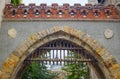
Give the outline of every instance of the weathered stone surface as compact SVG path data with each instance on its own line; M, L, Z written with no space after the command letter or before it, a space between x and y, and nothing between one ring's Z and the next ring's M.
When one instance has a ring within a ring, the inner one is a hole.
M113 31L110 29L106 29L104 33L105 38L109 39L113 37Z
M109 56L109 59L107 56L107 59L103 58L106 60L103 60L105 64L105 65L108 69L109 71L110 69L113 65L117 63L113 56Z
M2 71L0 71L0 79L2 78Z
M84 33L78 30L74 30L73 35L74 35L79 38L84 34Z
M39 34L42 38L46 36L47 36L47 32L49 31L45 30L41 31L43 32L39 32Z
M10 79L11 74L9 73L3 72L1 78L2 79Z
M8 57L10 58L7 58L3 65L3 67L2 71L8 73L12 73L17 64L19 60L19 57L16 56L12 54Z
M29 38L31 37L27 38L24 42L24 44L28 47L30 47L33 43L33 41Z
M110 67L110 72L111 70L112 74L116 73L120 71L119 66L120 68L119 64L116 63L111 66L113 67Z
M3 10L5 6L5 0L1 0L0 3L0 8L1 6L0 11L0 29L1 27L2 18L3 14Z
M65 32L69 34L74 35L73 32L74 34L74 29L70 28L72 27L65 26L63 27Z
M8 30L8 35L13 38L15 38L17 34L17 33L16 29L12 28Z
M60 27L58 26L56 26L52 29L54 29L54 32L58 32L60 29Z
M107 68L104 70L110 70L108 71L113 77L113 79L118 79L120 78L119 73L116 72L120 72L120 67L118 63L117 63L115 59L103 46L99 44L99 42L92 38L88 35L83 33L80 31L78 31L69 27L61 27L63 28L56 26L58 27L54 27L53 30L46 30L39 33L36 33L32 35L23 42L6 60L3 65L2 71L2 73L3 71L2 76L3 74L2 79L10 79L10 75L14 72L14 70L18 64L19 60L21 62L23 62L26 57L33 51L38 47L50 41L57 39L65 39L77 44L78 45L83 47L84 48L89 50L89 52L93 52L92 50L97 51L95 52L94 52L96 56L96 58L99 54L99 56L98 60L103 60L100 62L104 62L105 67L100 67L103 68ZM38 42L38 44L35 44L35 42ZM28 49L29 47L29 51Z
M103 47L101 51L96 53L101 56L99 57L102 57L105 53L109 52Z
M115 79L120 79L120 71L118 71L115 75L114 73Z
M31 35L30 37L30 41L32 41L33 43L37 40L35 40L35 35Z

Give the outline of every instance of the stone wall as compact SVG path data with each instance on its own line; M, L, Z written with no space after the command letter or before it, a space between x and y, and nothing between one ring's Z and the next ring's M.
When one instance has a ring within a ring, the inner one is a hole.
M3 66L2 67L2 79L16 79L18 77L17 74L19 70L23 65L22 61L23 63L25 59L28 55L29 55L39 47L46 43L47 43L53 40L59 39L63 39L68 40L80 46L84 47L84 49L90 51L92 55L96 58L99 63L95 66L94 67L96 72L96 68L100 68L99 72L103 71L101 72L105 75L103 76L102 74L98 76L101 76L101 78L108 79L119 79L120 77L120 67L119 65L114 58L108 51L104 46L103 46L96 40L87 34L77 29L77 30L67 26L63 27L59 27L57 26L55 27L49 28L46 30L42 30L42 32L38 32L31 35L23 42L22 41L21 45L11 53L4 62Z
M5 0L0 0L0 28L1 26L2 18L3 14L3 10L5 5Z
M119 50L120 46L120 30L119 32L120 26L119 27L120 23L120 22L114 22L110 21L112 22L105 21L107 22L99 21L101 22L97 21L71 21L73 20L69 21L52 21L48 20L50 21L44 20L46 21L6 21L2 22L2 28L0 30L0 55L1 53L0 58L0 67L1 65L8 55L19 45L30 35L37 32L41 32L43 30L51 28L54 26L69 26L82 31L90 35L94 38L100 41L100 43L108 49L112 55L116 58L119 63L120 63L120 51L119 53L120 49ZM114 35L111 39L105 39L104 35L104 31L107 29L111 29L113 31ZM10 29L12 28L16 29L17 33L17 34L16 38L12 38L8 36L8 30Z

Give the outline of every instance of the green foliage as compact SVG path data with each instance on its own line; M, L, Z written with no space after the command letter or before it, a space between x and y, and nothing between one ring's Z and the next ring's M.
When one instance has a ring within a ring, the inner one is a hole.
M13 0L10 2L14 4L14 6L16 6L20 4L22 0Z
M89 71L88 67L86 66L87 65L82 62L81 62L74 64L75 63L71 64L68 64L64 67L61 69L67 72L67 78L65 79L88 79Z
M54 79L57 75L58 77L58 73L53 73L47 70L47 67L44 65L33 62L33 63L30 64L30 66L28 66L24 73L22 77L22 79Z
M66 79L88 79L89 72L89 68L88 68L87 64L86 64L83 62L79 62L75 63L67 63L67 65L66 65L61 69L67 72L67 76ZM71 59L76 59L80 58L79 55L74 53L75 52L70 51L69 52L66 58L71 58L69 59L73 58Z

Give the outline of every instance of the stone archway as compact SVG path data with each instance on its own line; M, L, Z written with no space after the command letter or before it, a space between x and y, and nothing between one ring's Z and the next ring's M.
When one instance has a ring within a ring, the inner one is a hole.
M17 75L17 73L22 66L22 64L26 57L27 56L33 51L40 46L50 41L61 38L64 39L65 39L77 44L78 45L84 48L89 51L94 52L92 53L95 57L96 55L97 61L98 59L99 64L98 64L106 78L107 79L120 79L120 67L119 65L113 56L101 45L100 44L100 43L88 35L78 30L72 29L74 28L66 27L55 27L48 30L45 30L39 33L36 33L28 37L20 46L16 48L17 49L13 51L5 61L3 64L1 71L1 74L0 79L15 79L15 78Z

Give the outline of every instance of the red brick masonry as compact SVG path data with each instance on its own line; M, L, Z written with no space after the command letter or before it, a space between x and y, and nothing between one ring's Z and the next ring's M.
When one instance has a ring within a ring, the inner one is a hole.
M120 21L120 17L117 10L114 5L102 6L104 5L95 5L87 4L84 6L79 5L81 4L74 4L74 6L70 6L69 4L63 4L63 6L59 6L59 5L55 3L50 6L47 6L47 4L40 4L40 6L36 6L35 4L30 4L27 6L26 6L23 4L17 5L19 6L14 6L11 4L6 4L4 12L4 19L61 19L65 20L63 19L72 20L105 20L114 19L112 20L117 19L115 20L119 19Z

